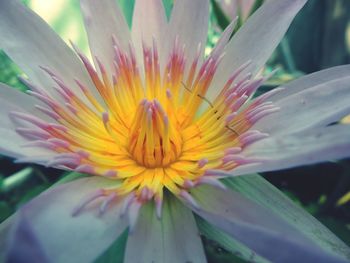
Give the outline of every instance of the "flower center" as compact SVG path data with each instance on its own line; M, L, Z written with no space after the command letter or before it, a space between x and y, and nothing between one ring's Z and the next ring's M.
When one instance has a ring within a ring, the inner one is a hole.
M266 94L248 103L249 99L264 80L263 78L252 80L250 74L242 74L249 63L242 66L234 72L214 101L205 97L220 61L220 54L218 50L211 55L200 65L200 54L186 67L184 51L176 40L174 46L163 69L161 70L156 46L143 49L143 63L137 60L132 46L127 50L122 50L115 44L114 70L108 71L96 57L98 72L80 51L76 50L100 96L96 98L82 82L76 80L77 87L81 90L82 96L77 95L54 71L43 67L57 85L53 95L46 91L27 82L30 89L29 93L42 101L47 107L38 104L37 109L47 116L46 120L21 112L12 112L12 117L20 119L21 125L15 130L29 141L26 147L43 147L49 149L53 155L50 160L46 156L27 158L23 161L36 161L52 166L107 177L117 182L107 189L100 189L86 200L104 196L109 203L114 198L124 198L128 208L128 202L141 204L153 199L159 208L162 202L164 188L192 202L188 189L204 183L221 186L214 171L221 170L228 171L242 165L247 165L260 161L244 156L244 148L255 141L268 136L250 128L261 118L278 110L273 104L266 101L275 91ZM200 115L199 110L202 105L206 106ZM143 75L139 65L143 65ZM54 100L58 95L60 100Z
M137 109L131 125L128 150L134 160L139 164L148 168L165 167L174 162L181 155L182 139L179 133L174 114L167 114L172 109L164 109L158 100L149 101L145 99L142 100Z

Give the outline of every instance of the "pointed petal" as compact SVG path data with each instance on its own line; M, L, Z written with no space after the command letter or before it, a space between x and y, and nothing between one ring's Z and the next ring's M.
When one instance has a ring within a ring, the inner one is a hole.
M133 42L135 46L136 52L140 62L144 60L140 59L143 53L142 48L143 42L148 48L153 46L153 39L155 40L157 45L161 46L163 41L164 41L167 28L167 20L162 0L151 0L147 1L141 0L136 0L134 9L132 25L132 36Z
M203 53L206 42L208 30L209 12L209 0L193 0L189 1L185 0L176 0L174 4L169 24L169 31L168 44L164 46L167 49L163 55L167 55L173 46L176 38L178 35L180 45L185 45L185 56L188 66L192 63L198 49L198 45L201 44L202 55Z
M23 213L30 221L33 231L49 258L54 260L54 262L91 262L104 252L122 232L126 229L127 225L126 221L120 216L121 208L121 202L113 203L105 214L99 216L99 212L98 208L99 202L93 202L87 206L77 215L73 217L72 214L73 209L89 194L99 188L110 186L112 181L97 177L89 177L80 179L54 187L48 190L34 199L21 209Z
M244 24L238 32L233 37L226 47L226 54L219 66L216 74L213 80L209 94L211 96L215 96L223 87L230 75L242 65L248 61L252 61L251 65L245 69L242 76L246 73L250 72L254 75L259 71L266 62L283 37L294 17L307 1L305 0L271 0L262 5Z
M208 186L195 188L192 193L200 205L201 209L193 210L210 223L220 228L233 237L251 248L257 253L266 258L274 262L295 262L299 261L306 262L346 262L346 261L325 252L290 225L285 222L280 216L269 210L262 207L233 191L224 191Z
M53 89L54 83L51 78L38 67L43 66L52 70L63 79L70 88L84 99L84 95L74 82L74 78L77 78L90 88L96 98L100 98L85 70L78 58L73 52L53 30L39 17L32 11L16 0L6 1L0 1L0 49L3 49L8 56L28 75L32 82L56 94Z
M248 146L241 153L248 158L256 158L262 161L256 165L251 167L244 167L235 169L228 173L231 175L240 175L255 172L260 172L278 170L304 165L317 163L332 160L341 159L350 156L350 142L349 138L350 130L350 125L343 125L339 124L330 126L287 135L273 136L267 138L256 142Z
M118 44L123 50L127 50L131 38L128 26L124 17L116 2L112 0L102 0L98 1L94 0L81 0L80 2L89 41L91 52L93 57L97 56L102 63L110 72L113 68L113 63L114 53L112 37L115 37L118 42Z
M239 192L246 197L256 202L262 206L273 211L308 237L323 248L345 258L350 259L350 248L327 228L318 221L304 209L285 196L285 195L261 176L259 175L249 175L241 177L229 178L225 179L225 185L235 191Z
M154 262L167 262L171 263L184 262L206 262L205 256L197 228L191 211L184 206L177 200L173 197L169 197L165 202L161 219L157 218L155 205L151 203L146 204L142 209L136 226L133 232L129 235L124 262L129 263Z
M303 77L286 85L284 90L277 93L268 100L281 109L279 111L266 117L261 119L253 128L271 134L286 134L327 125L335 122L339 120L344 116L350 113L350 85L350 65L346 65L325 70Z
M226 46L229 41L235 27L237 23L237 19L235 19L229 24L221 35L220 38L215 46L212 51L210 55L210 56L219 58L218 57L224 52Z

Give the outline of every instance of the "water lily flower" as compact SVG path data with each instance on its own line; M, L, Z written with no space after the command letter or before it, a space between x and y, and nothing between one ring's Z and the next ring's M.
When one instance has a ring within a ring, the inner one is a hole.
M230 40L234 22L223 32L219 42L208 57L203 56L208 31L209 0L176 0L168 22L161 0L138 0L135 4L131 32L117 5L111 0L81 0L81 7L85 22L93 63L72 43L72 50L36 15L16 0L0 0L0 47L27 73L28 79L23 79L30 90L25 94L1 84L0 89L0 147L1 153L16 158L18 162L30 162L91 175L52 187L25 205L12 217L1 225L0 256L12 262L59 262L93 262L125 231L129 233L123 262L207 262L197 227L197 218L202 218L262 257L275 262L344 262L348 247L322 249L312 237L313 233L303 233L277 213L238 193L223 183L223 179L251 173L270 171L346 157L350 155L349 125L337 124L338 120L350 112L350 66L341 66L314 73L257 97L252 96L267 77L256 76L283 36L295 15L307 0L272 0L263 5Z

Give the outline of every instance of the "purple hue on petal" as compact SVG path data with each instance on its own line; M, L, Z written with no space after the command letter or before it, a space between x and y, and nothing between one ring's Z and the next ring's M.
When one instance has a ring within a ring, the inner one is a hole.
M13 223L12 229L9 235L5 258L4 262L9 263L25 263L29 262L38 263L46 263L51 262L45 253L43 247L34 232L30 223L30 219L26 217L24 213L19 212L19 214L17 217L17 222Z
M16 220L16 218L15 216L11 216L8 218L0 224L0 262L4 262L5 261L5 257L8 244L8 237L12 227L14 224Z
M95 97L99 99L100 97L97 91L93 88L93 84L78 58L73 52L53 30L37 15L17 0L6 1L0 1L0 49L3 49L8 56L26 73L32 82L53 93L56 94L53 88L53 82L49 76L39 67L42 66L51 70L64 80L65 83L78 95L84 99L82 92L74 83L74 78L77 78L90 88Z
M102 216L99 212L100 200L92 202L82 209L79 214L73 217L72 212L79 202L92 192L101 187L107 187L116 182L98 177L92 177L79 179L62 185L53 187L31 201L21 209L27 218L30 218L32 231L42 246L44 251L53 262L91 262L104 252L117 238L127 228L127 222L122 218L120 213L121 207L121 200L117 200L111 204ZM16 217L21 216L16 213Z
M113 68L114 49L113 48L113 37L115 37L121 50L127 50L131 38L128 26L123 14L114 0L81 0L80 2L89 41L89 46L94 57L97 56L104 66L108 67L109 72L112 72ZM97 63L95 63L96 67Z
M267 2L254 13L234 36L228 44L225 50L226 54L218 68L218 74L215 75L209 93L210 96L217 95L225 82L233 72L246 62L251 60L253 62L243 72L251 72L255 75L264 65L286 32L294 17L303 6L307 0L272 0Z
M268 100L281 109L278 112L264 118L254 125L253 128L271 134L269 135L287 134L328 125L339 120L344 116L350 113L350 85L350 66L346 65L320 71L291 82L284 86L285 89L277 93Z
M158 219L154 203L147 203L142 207L139 215L139 219L132 233L129 234L124 261L126 263L161 262L173 263L184 262L188 262L199 263L206 262L206 259L197 228L192 212L173 197L169 197L164 200L162 218Z
M200 205L200 209L192 208L199 215L212 224L225 231L225 232L246 245L262 256L274 262L288 262L292 263L297 262L346 262L346 261L331 254L326 253L293 227L272 211L264 208L263 207L233 191L224 191L208 186L203 186L192 190L192 193Z

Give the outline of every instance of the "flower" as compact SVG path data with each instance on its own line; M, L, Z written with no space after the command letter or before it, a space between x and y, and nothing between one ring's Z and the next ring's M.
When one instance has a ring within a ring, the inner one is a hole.
M330 125L348 113L350 66L342 66L312 74L256 98L252 96L267 77L256 76L284 34L295 15L307 1L301 0L272 0L263 5L230 40L234 22L225 30L218 44L208 57L203 57L209 12L209 0L175 1L169 24L160 0L136 1L131 32L117 6L112 0L82 0L81 5L94 61L93 63L73 44L74 52L61 41L44 22L17 1L3 0L0 4L0 46L28 74L29 80L22 79L30 89L26 95L1 84L1 115L2 122L0 148L3 153L16 158L20 162L33 162L53 167L86 173L90 176L53 187L24 206L17 214L2 225L1 233L11 232L0 244L6 243L6 256L9 261L22 262L30 258L35 262L91 262L100 256L125 230L129 231L124 262L206 262L205 255L199 238L196 220L191 210L204 219L268 260L288 262L341 262L348 248L329 234L324 234L342 249L336 250L329 245L323 250L315 244L316 234L298 229L281 216L233 190L222 182L222 178L273 170L347 157L350 151L349 126L341 124ZM334 256L330 251L337 252L341 257Z

